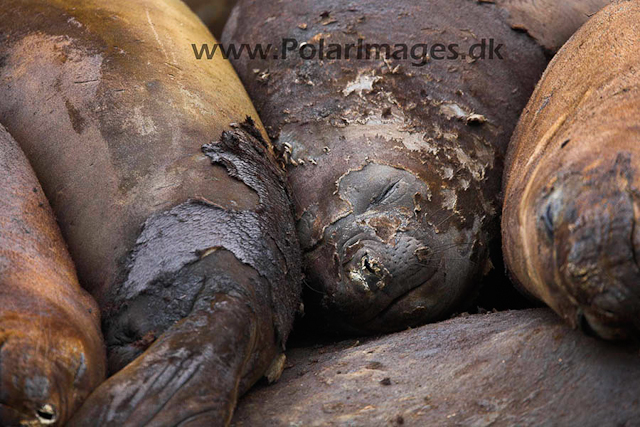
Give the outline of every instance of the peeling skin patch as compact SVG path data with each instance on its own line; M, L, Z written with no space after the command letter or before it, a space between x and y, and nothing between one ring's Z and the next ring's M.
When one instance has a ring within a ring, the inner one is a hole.
M447 102L439 105L439 110L440 114L444 115L448 120L455 118L460 120L464 120L468 125L480 125L487 122L487 118L483 115L471 112L468 112L456 103L451 103Z
M113 306L104 312L105 322L116 326L109 328L107 344L113 354L113 348L125 348L115 363L122 366L138 355L128 350L145 335L135 330L129 344L122 346L121 329L126 328L129 316L140 316L135 324L149 325L155 336L159 336L176 322L187 317L198 300L203 278L189 271L207 263L223 249L232 254L236 260L249 267L272 285L269 287L259 286L258 300L267 302L273 309L273 319L278 339L284 341L288 334L287 325L291 323L294 311L290 307L298 307L299 288L292 285L299 283L301 272L292 212L287 195L283 190L285 181L283 171L273 163L268 147L250 118L245 123L232 125L232 130L224 132L220 140L204 146L202 150L217 171L238 181L238 185L251 189L251 199L257 198L260 202L250 210L229 209L201 199L187 201L166 211L155 214L147 219L130 255L122 284L112 290L109 299ZM172 305L160 314L150 313L148 308L153 303L168 305L164 297L169 297ZM184 291L177 292L174 288L179 281L183 282ZM185 294L185 301L174 297ZM129 309L134 306L146 308Z
M360 96L362 96L363 92L368 93L372 91L374 84L382 79L383 77L364 74L360 74L354 81L348 83L342 92L345 97L350 95L351 93L356 92Z
M471 158L465 151L458 147L454 149L455 151L457 158L461 165L467 169L471 174L473 178L477 181L482 181L485 176L485 170L486 166L479 162Z
M447 180L451 180L452 179L454 175L454 171L453 168L447 166L443 168L444 175L443 173L443 178Z
M457 104L453 103L442 103L439 108L440 113L449 119L455 118L462 119L466 119L469 114Z
M366 292L371 292L370 288L361 272L357 270L350 270L349 273L349 278L352 282L360 284L362 287Z
M368 221L368 225L372 227L375 231L376 235L382 240L388 243L390 243L397 230L400 226L402 222L398 218L387 216L381 216L379 217L374 217Z
M398 141L409 150L418 152L424 151L430 154L437 154L440 149L433 141L426 132L412 132L402 129L404 122L400 119L396 119L388 121L382 121L374 118L367 120L364 124L356 123L349 125L347 135L351 132L362 137L369 138L382 137L390 141Z
M455 191L451 189L443 189L441 192L443 196L442 207L446 209L456 211L457 197L457 195Z

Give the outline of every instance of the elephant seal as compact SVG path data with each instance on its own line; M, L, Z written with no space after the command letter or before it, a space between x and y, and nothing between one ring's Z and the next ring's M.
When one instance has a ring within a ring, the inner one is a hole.
M233 422L234 427L265 425L274 427L303 426L531 426L549 425L558 426L631 426L640 415L637 392L640 387L640 358L637 345L611 345L572 330L548 308L541 308L464 316L364 341L348 340L337 343L291 348L288 353L288 368L277 385L256 387L240 400Z
M293 190L299 236L303 247L308 288L304 299L309 312L322 312L322 330L343 331L359 334L387 332L445 318L472 298L481 278L491 267L489 252L499 234L500 193L505 152L514 126L548 61L548 56L587 19L587 14L604 6L608 1L546 2L445 0L391 2L384 0L368 0L360 2L297 0L240 0L229 18L222 37L223 46L247 44L255 53L230 57L288 167L288 177Z
M183 2L176 0L106 1L38 0L8 0L0 11L0 118L24 150L49 197L78 270L80 281L96 298L102 310L110 378L95 390L68 426L227 425L237 398L274 365L274 373L282 365L283 350L296 312L300 307L300 253L285 177L252 104L227 60L199 61L193 55L192 44L216 42L207 29Z
M637 124L640 113L640 53L638 49L640 6L637 2L619 1L609 6L591 19L562 49L550 64L523 114L512 141L505 173L505 197L502 228L505 261L514 279L524 289L549 305L571 325L607 339L619 339L638 334L640 323L640 268L638 256L640 248L640 230L637 226L640 215L639 169L640 165L640 129Z
M0 174L2 181L0 188L0 424L4 427L37 426L62 426L89 395L105 379L106 369L105 351L100 326L99 310L95 301L78 283L76 272L49 204L31 167L17 144L0 124Z

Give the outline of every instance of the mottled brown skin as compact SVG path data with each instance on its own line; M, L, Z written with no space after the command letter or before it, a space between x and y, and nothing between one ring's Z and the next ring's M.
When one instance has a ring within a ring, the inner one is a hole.
M185 0L185 2L200 18L211 31L216 38L221 36L225 24L237 0Z
M444 318L472 296L482 274L490 269L489 248L498 232L499 199L504 153L519 115L547 62L546 52L560 46L542 46L510 21L529 6L521 1L491 3L466 0L403 1L369 0L363 2L299 0L241 0L229 19L222 38L223 43L271 44L279 49L284 37L315 44L323 37L327 43L355 44L360 37L368 43L459 43L461 53L484 37L505 45L502 51L505 60L430 60L425 67L412 67L413 60L356 60L331 60L304 60L291 51L286 60L242 57L233 62L288 166L288 177L293 189L298 230L305 255L308 290L305 300L311 312L318 306L324 313L323 328L362 333L390 331ZM581 7L564 6L551 27L554 33L571 33L586 17ZM528 16L531 24L537 35L536 16ZM588 2L595 11L597 2Z
M124 426L225 425L238 397L266 371L274 360L279 361L300 301L300 256L291 206L283 174L256 113L231 65L220 57L210 61L196 61L191 44L215 43L215 39L185 4L176 0L108 1L14 0L4 1L0 16L0 117L30 159L57 216L83 285L97 298L102 309L111 378L96 390L69 424L73 426Z
M505 201L503 213L503 238L505 259L513 277L527 291L548 304L570 324L607 339L621 338L638 332L640 325L640 270L638 255L640 247L640 230L637 226L640 213L640 156L640 74L640 52L638 48L640 37L640 3L623 1L608 7L593 18L567 43L551 63L524 112L513 138L505 178Z
M636 426L640 415L640 358L637 346L614 346L572 330L549 309L534 309L462 317L378 338L362 341L351 340L329 345L289 349L287 367L278 383L268 387L256 387L240 401L232 425L236 427L287 427L295 425L314 427L421 426L527 427L548 426Z
M100 316L96 302L79 284L74 267L48 202L26 158L13 138L0 125L0 173L2 184L0 188L0 425L4 427L33 426L61 426L104 379L106 372L105 351L100 326Z

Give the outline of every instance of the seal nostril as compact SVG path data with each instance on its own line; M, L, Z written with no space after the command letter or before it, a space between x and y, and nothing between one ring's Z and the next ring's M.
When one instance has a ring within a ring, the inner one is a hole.
M373 268L371 264L367 253L365 255L362 260L363 260L363 265L370 273L375 274L376 274L376 272Z
M57 416L54 406L49 404L45 404L40 408L36 411L36 417L40 423L40 424L45 425L49 425L54 424L57 420Z

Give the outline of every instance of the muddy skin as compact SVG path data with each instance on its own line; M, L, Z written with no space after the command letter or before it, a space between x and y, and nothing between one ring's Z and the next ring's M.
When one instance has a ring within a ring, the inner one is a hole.
M237 427L267 426L282 427L294 425L313 426L515 426L533 427L542 425L633 426L640 415L640 404L637 391L640 386L640 358L637 345L612 345L572 330L550 310L542 309L510 311L461 317L381 337L363 340L352 339L322 346L314 345L289 349L286 369L277 385L255 387L241 400L231 425Z
M50 207L29 163L13 138L0 125L0 172L3 184L0 189L0 423L4 427L33 426L61 426L104 379L106 372L105 350L100 329L100 317L97 305L90 295L79 286L75 270Z
M300 309L301 262L292 209L282 168L276 162L274 151L252 105L231 65L226 60L196 61L191 44L216 43L210 33L186 5L178 1L98 1L31 0L6 2L0 14L0 57L5 58L0 69L0 121L4 121L30 159L57 216L83 285L96 297L102 309L111 378L91 395L69 426L121 426L225 425L239 396L266 372L275 379L296 310Z
M356 44L360 37L368 43L429 43L459 43L461 53L484 38L503 44L503 60L430 60L422 68L411 65L416 60L369 60L345 59L304 60L293 51L284 59L240 57L233 62L280 152L293 190L298 230L304 253L308 287L304 298L310 313L322 311L321 328L356 333L391 331L444 318L472 298L482 275L491 269L488 252L499 225L501 178L507 143L521 111L545 67L549 54L587 18L584 9L594 12L607 1L549 5L557 13L552 20L545 13L533 14L529 2L417 1L391 3L380 0L352 3L342 2L241 0L233 11L222 37L223 43L271 44L280 50L283 37L316 45L324 38L326 54L329 43ZM538 23L544 16L548 21L549 38Z
M572 326L606 339L621 339L638 334L640 314L640 258L640 230L637 226L640 217L638 164L640 133L637 125L640 112L640 96L638 71L640 56L635 46L640 35L637 25L640 14L638 3L620 1L600 12L572 38L551 63L525 111L514 136L505 177L505 202L503 214L503 236L505 259L513 277L527 291L549 305Z

